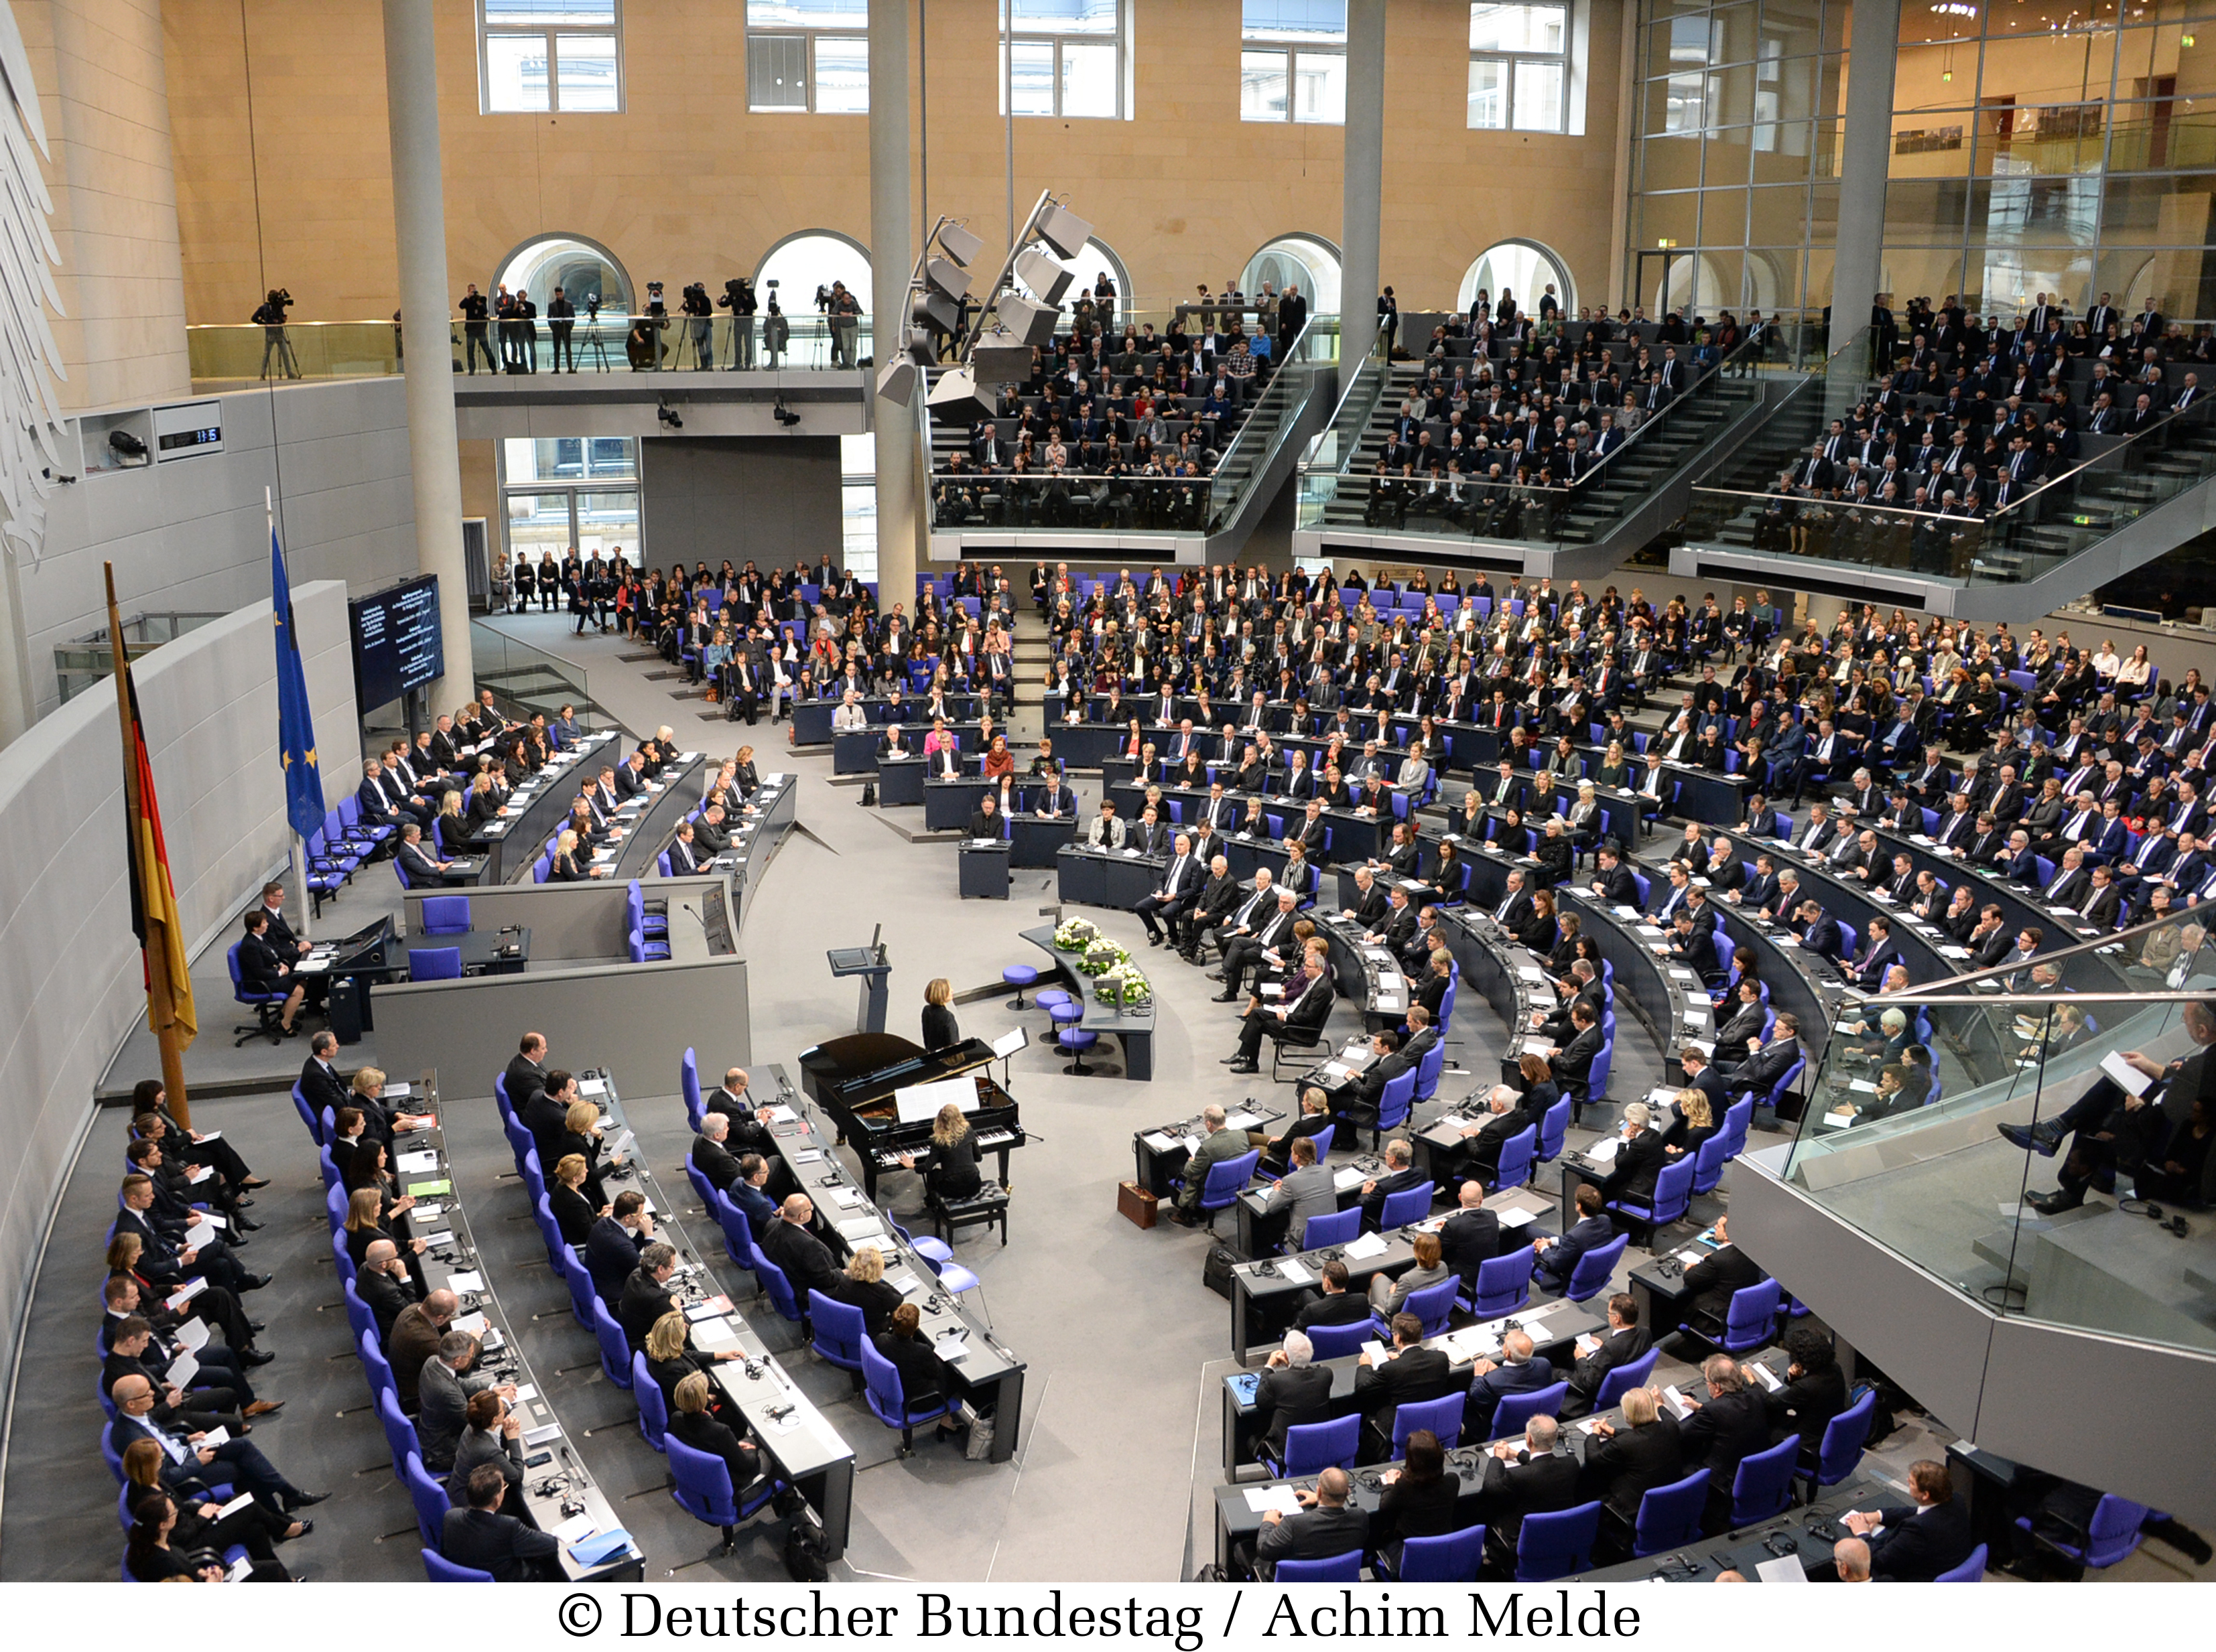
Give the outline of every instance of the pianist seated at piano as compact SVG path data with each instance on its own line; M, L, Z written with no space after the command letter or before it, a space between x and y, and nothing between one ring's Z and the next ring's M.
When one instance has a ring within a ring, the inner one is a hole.
M927 1199L934 1202L974 1199L982 1185L977 1137L958 1104L950 1102L940 1107L933 1122L930 1141L921 1152L902 1152L897 1158L902 1169L918 1170L923 1176Z

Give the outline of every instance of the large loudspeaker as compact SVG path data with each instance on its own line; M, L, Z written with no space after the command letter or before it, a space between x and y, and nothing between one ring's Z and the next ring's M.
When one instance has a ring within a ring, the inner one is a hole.
M1000 296L994 308L1003 327L1027 346L1042 347L1051 341L1061 312L1055 305L1040 304L1010 292Z
M918 370L911 362L896 359L887 363L877 374L876 393L879 397L898 404L905 404L911 401L918 379Z
M911 303L911 318L914 323L944 333L954 332L959 325L959 309L955 300L935 292L926 291L916 293Z
M970 279L960 267L945 259L933 258L926 261L924 271L925 278L930 286L951 299L958 300L968 294L972 286Z
M1014 273L1039 299L1049 305L1059 305L1074 279L1074 273L1037 247L1025 248L1015 261Z
M962 226L950 224L942 227L938 236L939 245L947 258L965 267L974 262L982 251L983 244L980 237Z
M1032 350L1028 345L1013 342L981 342L972 350L970 365L978 384L1022 384L1032 372Z
M944 374L928 393L927 405L932 416L958 421L966 427L981 419L993 416L993 405L979 394L976 376L969 368L957 368Z
M1036 225L1042 238L1063 259L1075 259L1093 236L1093 226L1064 207L1050 204L1040 213Z

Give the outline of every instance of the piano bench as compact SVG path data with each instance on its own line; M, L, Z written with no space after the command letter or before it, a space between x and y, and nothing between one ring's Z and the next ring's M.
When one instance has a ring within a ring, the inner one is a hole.
M1007 1244L1007 1213L1010 1194L1000 1187L988 1182L974 1195L964 1200L929 1200L927 1212L940 1238L951 1241L954 1234L967 1227L998 1225L1002 1247Z

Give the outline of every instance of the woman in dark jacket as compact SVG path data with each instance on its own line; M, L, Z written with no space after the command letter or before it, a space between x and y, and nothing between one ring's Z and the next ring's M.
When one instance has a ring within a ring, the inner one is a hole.
M587 865L580 861L577 834L565 827L559 835L549 869L548 881L587 881L591 877Z
M1438 1023L1446 993L1451 982L1452 965L1450 955L1443 953L1434 953L1429 969L1416 989L1416 1001L1425 1008L1434 1025Z
M941 1108L934 1120L930 1145L920 1160L916 1155L902 1154L899 1159L903 1168L919 1170L924 1177L927 1197L939 1201L973 1198L982 1185L976 1135L957 1105L950 1102Z
M885 1280L883 1255L876 1246L865 1244L857 1250L832 1294L839 1301L859 1309L864 1313L865 1333L873 1339L887 1329L893 1313L902 1304L903 1293Z
M676 1411L676 1395L680 1385L687 1375L708 1373L716 1364L742 1358L736 1349L711 1353L691 1347L688 1325L682 1314L674 1311L663 1315L652 1324L642 1347L649 1374L660 1388L673 1420ZM727 1424L733 1416L733 1407L718 1387L711 1381L706 1410L712 1418Z
M958 1023L951 1006L952 995L950 980L942 977L933 980L926 986L926 1001L921 1015L923 1042L927 1053L954 1046L961 1041Z
M744 1497L747 1490L761 1475L759 1448L740 1438L730 1427L710 1413L710 1401L713 1388L706 1374L695 1369L684 1374L674 1385L667 1434L694 1450L723 1459L728 1469L736 1501Z
M134 1506L134 1521L126 1542L125 1568L138 1582L157 1582L172 1581L220 1582L225 1581L228 1569L219 1551L172 1545L179 1515L176 1502L163 1491L150 1491ZM248 1581L291 1581L290 1574L273 1558L267 1562L254 1560Z
M582 1191L586 1199L596 1209L610 1203L599 1174L602 1145L597 1128L600 1113L593 1102L581 1099L569 1106L565 1115L563 1133L556 1145L557 1162L572 1154L583 1158L588 1170ZM611 1162L621 1163L619 1157Z
M288 968L267 938L268 918L266 909L257 906L244 915L243 937L237 952L241 986L249 992L286 995L280 1012L280 1027L285 1036L297 1035L293 1020L305 1000L305 987L295 983Z
M1408 1434L1404 1466L1385 1471L1385 1486L1370 1527L1370 1542L1384 1569L1397 1575L1405 1538L1442 1536L1462 1528L1459 1514L1460 1477L1445 1475L1445 1452L1434 1432L1418 1428Z
M584 1155L569 1152L558 1158L548 1192L550 1211L558 1224L565 1244L580 1247L587 1243L592 1226L606 1207L593 1205L584 1191L590 1167Z
M1542 956L1549 955L1560 938L1554 898L1545 887L1534 892L1531 912L1521 929L1516 931L1518 941L1530 951Z

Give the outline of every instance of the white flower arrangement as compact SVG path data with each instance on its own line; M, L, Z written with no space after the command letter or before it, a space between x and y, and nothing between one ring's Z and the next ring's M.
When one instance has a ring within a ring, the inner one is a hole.
M1127 960L1100 974L1095 980L1094 995L1101 1003L1126 1009L1142 1007L1151 1003L1151 986L1145 975L1135 964Z
M1075 967L1088 975L1099 976L1129 961L1130 955L1125 948L1105 938L1096 938L1086 949Z
M1067 951L1083 951L1100 937L1100 932L1093 923L1081 918L1073 918L1065 921L1054 932L1054 942L1057 949Z

